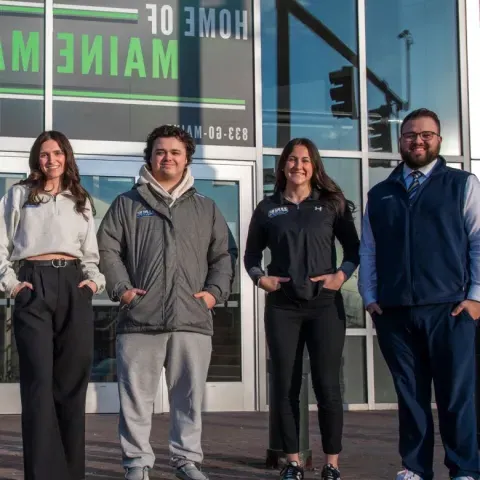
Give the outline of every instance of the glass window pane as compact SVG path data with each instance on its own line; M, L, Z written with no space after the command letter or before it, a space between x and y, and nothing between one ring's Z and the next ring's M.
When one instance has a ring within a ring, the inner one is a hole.
M4 305L0 306L0 383L14 383L19 381L19 371L18 356L12 325L12 316L14 301L11 301L10 305ZM0 176L0 199L4 196L10 187L26 176L22 174L8 173L2 173ZM5 299L5 292L0 292L0 298Z
M117 382L116 357L116 321L118 313L118 305L98 305L98 301L94 298L94 356L90 381L93 382Z
M17 183L22 179L25 178L25 174L9 173L0 173L0 198L2 198L13 185ZM0 292L0 299L6 298L5 292ZM0 341L0 347L2 344Z
M265 196L272 195L274 192L275 181L276 163L279 157L270 155L263 157L263 182L264 186L263 190Z
M428 108L438 113L442 126L442 153L448 155L461 155L460 131L458 33L457 28L457 0L440 0L433 2L429 0L366 0L366 28L369 124L370 130L370 151L398 152L398 136L400 123L409 111L422 107ZM426 75L435 81L425 81Z
M344 403L356 404L367 403L367 388L366 365L366 341L364 336L346 336L345 345L343 355L343 366L341 376L342 394Z
M116 382L116 346L115 342L116 330L116 319L118 311L118 306L110 302L107 293L103 293L95 296L93 300L94 316L94 358L91 376L91 382ZM135 182L134 177L113 177L90 175L81 175L80 179L83 186L92 197L96 211L95 222L97 229L110 205L117 196L131 189Z
M97 230L103 218L111 204L117 196L131 189L135 183L135 179L132 177L111 177L101 176L81 175L81 182L84 187L92 197L96 212L95 217L94 217Z
M277 2L273 0L261 0L262 36L263 145L282 148L292 137L308 137L315 141L320 149L338 149L359 150L359 143L357 49L356 0L339 0L335 2Z
M463 170L463 164L461 163L450 162L446 164L448 165L446 166L450 166L449 167L461 170Z
M324 157L322 160L328 174L342 189L348 199L354 202L356 209L354 216L358 234L360 234L362 214L360 184L360 161L355 159L333 158L328 158ZM344 284L341 289L344 302L348 328L361 328L365 326L365 316L362 299L358 291L358 268L354 273ZM337 267L340 267L343 257L343 250L339 242L336 240L337 256Z
M361 336L347 336L345 340L340 378L343 402L345 404L362 404L367 403L366 361L366 344L365 337ZM317 404L311 381L311 376L309 376L309 404Z
M19 365L18 354L14 337L12 322L13 306L0 305L0 383L15 383L19 381Z
M67 6L54 9L53 125L73 139L145 142L148 131L160 124L178 124L190 131L198 144L254 146L253 44L251 0L188 0L165 2L138 3L131 0L90 0L86 8L84 0L70 0Z
M44 70L44 14L43 1L27 4L15 1L0 5L0 136L25 137L35 137L43 130Z
M395 160L385 160L369 159L369 188L371 188L382 181L386 179L393 171L400 162Z
M9 173L0 173L0 199L4 196L10 188L21 180L25 178L25 174Z
M207 382L240 382L242 378L241 334L240 273L243 259L238 256L235 268L236 274L234 280L231 293L226 306L220 305L214 308L213 325L215 334L212 339L213 345L212 357L207 378ZM234 181L204 180L197 179L194 184L198 192L214 200L224 216L235 244L239 249L239 215L240 211L239 200L239 183Z
M361 225L361 200L361 176L360 171L361 165L359 159L337 158L322 157L323 164L327 173L340 187L344 193L346 198L354 203L356 211L355 218L357 229L359 229Z
M472 173L474 173L480 180L480 160L472 160L471 163L471 167Z

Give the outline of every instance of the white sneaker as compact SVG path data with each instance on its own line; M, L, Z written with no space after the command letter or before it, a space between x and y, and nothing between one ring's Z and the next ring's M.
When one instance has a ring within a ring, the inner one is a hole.
M396 480L424 480L420 476L411 471L407 470L404 470L397 473L397 475Z
M149 468L147 467L127 467L125 470L125 479L128 480L149 480Z
M460 477L452 477L452 479L450 480L474 480L473 477L469 476L462 476Z
M209 480L208 476L198 469L196 465L192 462L189 462L181 467L176 469L176 478L183 480Z

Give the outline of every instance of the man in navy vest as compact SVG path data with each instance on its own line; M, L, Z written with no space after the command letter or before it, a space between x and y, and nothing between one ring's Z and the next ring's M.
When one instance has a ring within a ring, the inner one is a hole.
M476 322L480 315L480 183L476 177L467 172L450 168L439 154L441 145L440 122L435 112L421 109L410 113L404 120L401 128L400 151L403 161L388 178L371 189L363 222L359 287L364 302L375 323L379 345L393 377L398 398L400 433L399 449L404 470L398 473L397 480L432 480L433 474L434 427L431 406L431 387L433 379L442 440L445 448L445 463L453 480L478 480L480 476L474 396L475 390L475 340Z

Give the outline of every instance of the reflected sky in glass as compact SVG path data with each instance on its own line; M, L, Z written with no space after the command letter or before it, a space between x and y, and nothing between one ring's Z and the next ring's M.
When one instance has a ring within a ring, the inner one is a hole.
M398 152L398 126L408 112L422 106L436 111L441 119L443 140L442 153L446 155L461 155L459 93L459 76L457 0L366 0L366 28L367 68L401 100L409 103L408 110L395 111L390 118L391 130L391 147L385 151ZM277 86L277 63L283 52L277 52L277 12L275 0L262 0L262 77L263 83L264 145L268 147L281 147L277 126L278 87L281 95L290 94L290 114L291 124L290 137L305 136L312 138L320 149L359 149L357 120L334 118L331 114L330 84L328 74L352 63L341 55L335 48L293 16L289 16L288 45L290 49L290 91L287 85ZM356 2L352 0L329 2L309 0L297 1L353 52L357 54ZM367 84L368 106L370 110L385 104L385 94L369 80ZM407 61L406 40L398 35L407 29L413 41L410 50L410 74L407 78ZM289 115L284 122L280 121L284 128ZM355 88L358 95L358 81ZM410 99L408 86L410 81Z
M431 109L439 115L442 126L442 153L448 155L461 155L459 117L459 76L457 16L457 0L366 0L367 65L375 74L388 83L390 89L403 99L408 100L407 53L405 40L397 36L405 30L410 32L413 42L411 46L411 71L410 75L411 89L410 110L423 107ZM368 89L368 108L373 109L385 103L385 96L369 82ZM396 126L393 122L392 135L392 145L394 153L398 151ZM398 115L400 120L404 118L407 112L403 111Z
M263 133L265 146L283 147L284 138L277 138L278 87L282 98L290 97L289 106L285 109L280 105L280 123L283 135L290 138L306 136L315 141L320 149L359 149L359 123L358 119L332 117L331 106L329 73L352 64L330 46L323 37L306 26L292 14L289 15L289 29L282 40L290 51L290 62L289 66L290 90L287 85L278 85L277 64L279 60L277 56L277 12L275 0L262 0L262 67L264 128ZM304 1L298 2L305 7L313 20L320 20L325 27L350 50L357 53L356 4L355 0L338 0L335 4L331 2ZM358 109L358 83L355 77L357 104ZM288 112L290 112L291 131L288 125ZM280 52L281 62L285 57L285 52Z

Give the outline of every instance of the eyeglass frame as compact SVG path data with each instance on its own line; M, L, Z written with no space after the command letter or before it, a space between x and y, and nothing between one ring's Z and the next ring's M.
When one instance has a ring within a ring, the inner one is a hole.
M411 142L415 141L419 135L423 141L429 141L433 140L434 136L441 138L440 134L430 131L424 131L416 133L417 132L406 132L401 134L401 138L406 141ZM430 134L432 136L431 137L427 139L421 136L426 134ZM407 134L411 136L411 138L406 138Z

